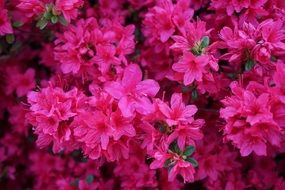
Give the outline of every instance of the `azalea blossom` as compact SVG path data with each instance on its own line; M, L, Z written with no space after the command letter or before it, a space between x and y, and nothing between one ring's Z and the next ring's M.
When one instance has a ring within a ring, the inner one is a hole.
M139 65L131 64L125 69L123 77L121 81L111 82L106 84L104 88L106 92L107 92L112 96L119 101L118 105L124 117L131 117L134 113L136 111L142 114L147 114L153 112L154 108L149 98L150 97L154 97L157 93L159 89L159 84L153 80L148 79L141 81L142 77L142 74L138 66Z
M200 56L196 57L190 52L185 52L182 58L176 63L172 66L172 69L175 71L183 74L183 82L185 85L189 85L193 83L195 81L202 81L203 73L207 72L206 71L205 68L209 61L207 56Z
M135 190L153 189L170 190L193 189L222 190L254 189L259 190L284 190L285 112L285 0L91 0L0 0L0 189L69 190L108 190L112 189Z

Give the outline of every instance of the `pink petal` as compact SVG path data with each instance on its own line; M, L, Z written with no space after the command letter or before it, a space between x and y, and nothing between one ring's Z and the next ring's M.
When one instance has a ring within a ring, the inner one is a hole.
M135 109L134 104L135 102L126 96L122 97L124 98L121 98L118 104L119 107L121 111L123 116L126 117L132 117L134 114Z
M256 154L260 156L266 156L267 155L266 150L266 145L262 142L260 142L258 143L254 145L253 144L253 149Z
M163 102L161 103L159 103L158 106L160 111L168 118L170 118L171 109L170 109L168 105L167 105Z
M189 44L186 38L182 37L183 36L174 35L173 37L172 35L172 39L176 42L171 46L169 47L172 49L186 50L189 49Z
M183 115L185 118L189 118L193 116L197 111L198 110L196 106L194 105L187 105L183 111Z
M188 69L188 65L185 63L178 62L178 63L173 64L172 69L175 71L182 73L186 72Z
M101 134L101 145L103 150L107 150L107 147L109 143L109 136L105 134Z
M124 127L124 131L125 131L127 136L131 137L135 136L136 132L133 126L134 125L127 125Z
M150 98L144 97L138 97L140 98L136 98L136 102L135 105L136 111L142 114L146 115L154 112L154 106L149 99Z
M149 79L142 81L137 84L136 89L137 93L144 95L149 95L147 96L154 97L156 95L159 90L159 85L156 81Z
M123 95L124 91L122 90L124 90L122 86L119 82L107 82L104 87L104 90L108 93L113 97L116 99L120 99L124 94Z
M162 43L166 42L175 31L174 29L172 29L165 31L161 31L160 34L160 38L161 42L164 42Z
M195 79L196 78L200 78L200 76L198 76L198 77L193 74L194 73L186 72L184 75L184 80L183 78L184 84L184 85L188 85L192 84Z
M142 73L138 65L136 64L132 64L128 66L127 66L124 71L124 75L122 81L122 85L127 89L131 89L135 88L136 85L141 81L142 77Z
M182 94L180 93L174 93L171 98L170 105L171 103L171 108L174 109L181 108L179 107L184 107L184 103L182 101Z

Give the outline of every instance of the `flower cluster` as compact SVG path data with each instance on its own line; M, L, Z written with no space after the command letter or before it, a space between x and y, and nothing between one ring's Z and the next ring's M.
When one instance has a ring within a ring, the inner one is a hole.
M261 190L270 189L285 190L284 158L285 132L285 5L283 0L249 0L245 1L231 0L93 0L0 0L0 185L1 189L94 190L118 189L131 190L157 189L168 190L189 189L230 190L253 189Z

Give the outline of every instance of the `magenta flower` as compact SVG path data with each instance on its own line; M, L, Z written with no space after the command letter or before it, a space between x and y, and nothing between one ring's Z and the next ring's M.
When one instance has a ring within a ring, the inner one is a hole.
M9 74L12 73L14 74L8 76L10 81L11 81L8 87L6 92L9 94L11 94L15 89L17 96L19 96L19 97L27 95L27 93L35 87L35 70L31 68L25 71L25 73L21 73L15 69L14 71L14 68L10 68L8 71ZM10 78L11 77L13 78Z
M23 10L24 15L29 18L34 17L32 16L37 16L44 12L45 8L44 2L43 2L40 0L20 0L20 2L17 6L22 12Z
M95 19L91 18L85 21L80 19L75 26L70 26L68 30L61 35L61 37L56 40L55 43L57 45L55 48L55 59L61 62L61 69L63 73L71 73L75 74L85 67L90 68L94 62L94 57L96 54L96 46L98 42L100 37L102 37L102 33L97 29L97 23Z
M101 112L96 112L90 113L88 112L83 114L78 117L77 118L74 130L74 135L76 139L80 142L84 142L87 147L94 148L97 144L101 144L102 150L106 150L109 143L110 138L112 135L112 129L110 125L108 124L108 120L106 116ZM88 120L84 119L86 118L90 118Z
M177 143L180 149L184 149L185 145L188 144L195 144L195 141L199 140L203 138L203 134L202 134L200 129L204 124L204 120L199 119L201 120L196 120L192 122L188 125L178 125L174 130L174 132L169 135L168 139L168 143L170 143L177 139Z
M187 182L193 182L194 180L194 176L195 170L192 164L186 161L180 160L179 159L171 170L170 169L169 175L168 177L169 181L173 181L178 174L180 174L183 178L184 179L184 183Z
M244 100L245 106L244 111L247 116L247 117L246 121L253 125L259 122L271 120L272 118L272 114L269 110L270 108L268 105L269 98L269 94L262 94L257 98L250 92L246 92L248 91L244 92Z
M8 34L12 34L13 32L12 26L11 25L10 20L8 16L8 12L6 8L5 10L0 4L0 10L1 8L0 13L0 36L2 36Z
M103 89L120 102L117 103L124 117L132 117L135 111L142 114L146 114L150 113L154 111L154 107L149 98L155 96L159 90L159 84L153 80L148 79L141 81L142 77L142 74L138 65L132 64L125 68L122 80L115 82L108 82Z
M135 190L153 189L170 190L190 189L229 190L254 189L259 190L285 190L284 168L285 134L285 0L0 0L0 189L69 190L108 190L112 189Z
M166 104L163 102L159 103L159 108L160 110L164 115L167 118L166 121L168 125L177 125L180 123L190 123L193 121L193 117L192 117L197 111L197 109L195 105L189 105L185 106L182 99L182 94L181 94L176 93L172 95L170 103L171 107L170 107Z
M58 11L62 13L67 22L70 22L72 18L73 19L76 19L78 14L78 8L79 8L83 5L84 1L82 0L56 0L55 4L55 8L57 12Z
M113 112L110 117L110 123L113 129L114 129L113 134L114 140L116 140L120 139L123 135L131 137L134 137L136 134L136 132L134 128L132 122L131 124L132 119L130 118L124 118L121 113L120 111L115 111L117 112Z
M181 36L177 35L173 35L172 37L175 42L171 47L173 49L179 51L190 51L194 46L199 44L200 43L201 43L203 37L208 36L210 31L208 30L207 32L206 27L206 23L202 21L198 21L196 22L186 23L185 28L185 33L181 33L184 34Z
M206 71L205 68L208 63L208 57L203 55L201 56L196 57L190 52L185 52L180 60L172 66L172 69L175 71L183 74L183 81L184 85L188 85L192 84L195 80L198 81L202 81L203 73L207 72Z

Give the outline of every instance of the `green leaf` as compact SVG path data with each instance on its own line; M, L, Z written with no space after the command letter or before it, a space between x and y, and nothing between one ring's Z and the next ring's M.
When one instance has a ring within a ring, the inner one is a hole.
M54 24L56 24L58 21L58 17L56 16L52 16L51 18L51 22Z
M181 88L182 93L186 93L190 91L190 88L188 86L182 85Z
M81 162L85 163L89 160L88 159L87 157L83 157L81 160Z
M202 38L201 45L200 44L201 48L203 48L208 47L208 46L210 42L210 41L208 36L205 36Z
M246 62L245 67L245 71L248 71L252 69L254 65L254 61L250 59Z
M53 15L52 15L51 11L46 11L43 15L43 16L46 20L50 20L51 19Z
M164 167L167 168L171 166L172 164L173 166L173 160L171 158L167 159L164 163Z
M235 80L237 77L235 73L228 73L227 75L230 79Z
M189 162L194 166L192 167L198 167L198 162L193 158L189 157L185 160Z
M195 149L195 147L191 145L189 146L187 146L184 151L183 154L183 155L188 156L192 155L194 153Z
M42 30L47 26L48 22L49 21L44 18L43 18L41 19L37 22L36 27L37 27Z
M169 145L169 149L173 152L180 154L181 152L180 148L178 146L176 141L173 142Z
M198 98L198 93L196 89L197 88L193 89L191 94L192 96L192 100L197 100Z
M200 46L196 46L192 48L191 51L194 55L199 56L197 55L201 55L201 53L202 53L200 48L198 47Z
M88 184L92 184L94 180L94 176L93 175L90 175L86 176L86 183Z
M15 21L12 23L13 27L17 28L23 26L24 23L23 23L19 21Z
M166 128L165 127L161 125L160 127L159 125L159 131L162 133L166 133Z
M272 55L270 59L272 62L276 62L277 60L277 58L273 56Z
M68 23L65 18L61 15L60 17L59 15L59 21L62 25L67 26L68 24Z
M12 34L8 34L4 37L6 38L6 42L9 44L10 44L14 43L15 39L15 36Z
M70 182L70 184L69 185L73 187L78 187L79 185L79 179L77 178L75 178L74 181Z

